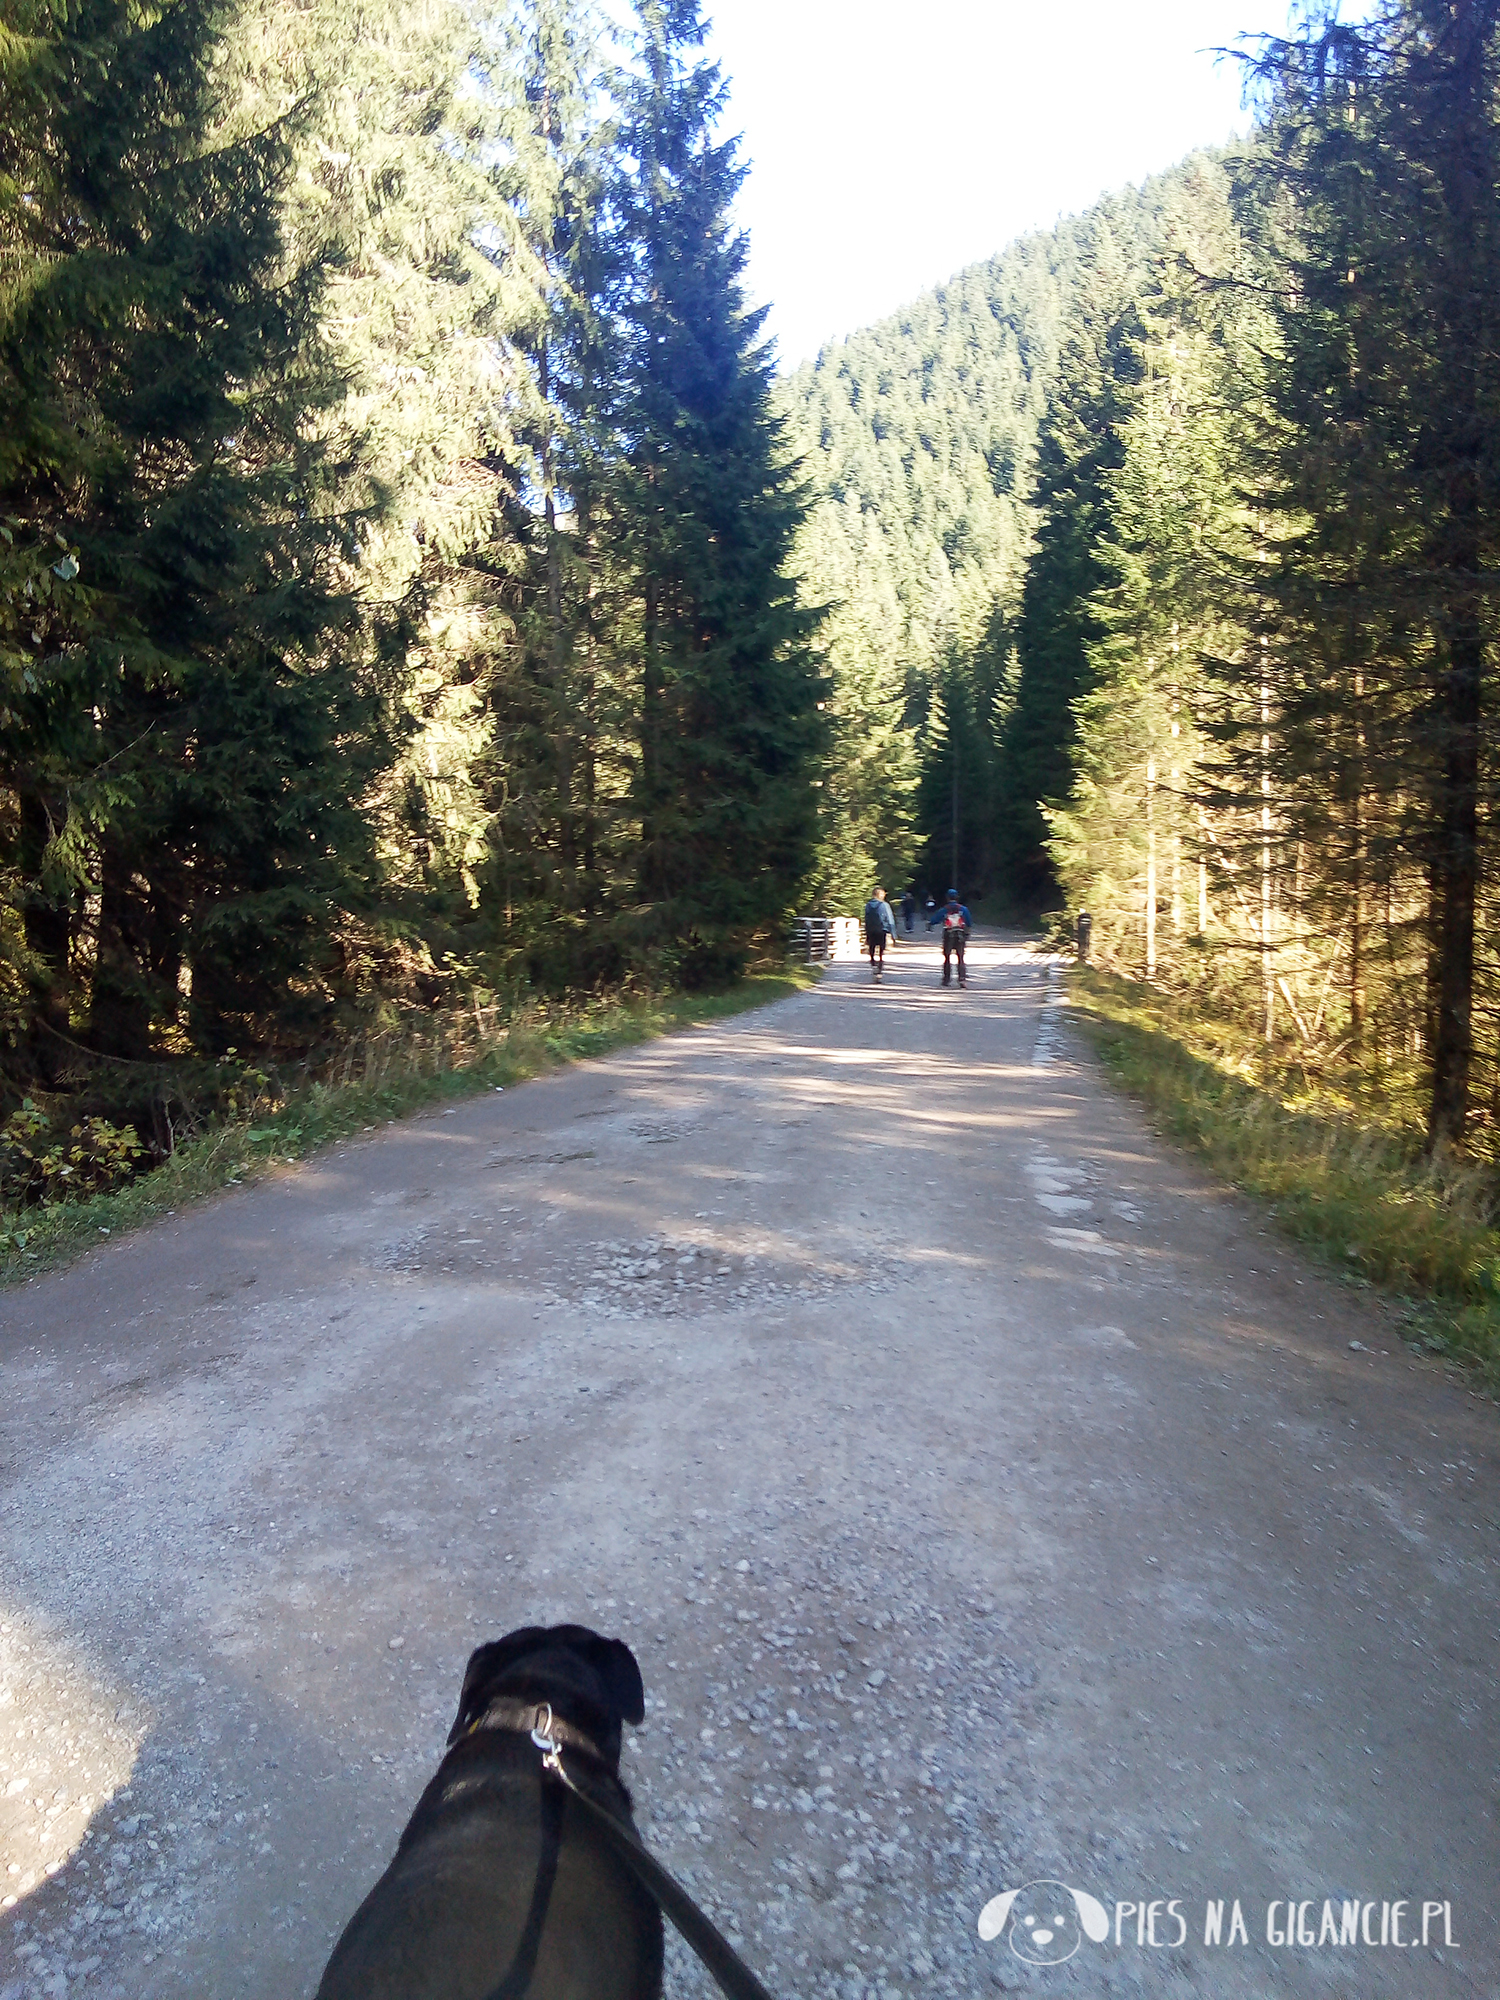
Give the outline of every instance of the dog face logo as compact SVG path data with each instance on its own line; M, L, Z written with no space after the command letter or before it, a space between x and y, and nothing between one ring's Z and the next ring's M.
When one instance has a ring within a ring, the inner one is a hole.
M1032 1965L1053 1965L1065 1962L1077 1952L1085 1935L1093 1942L1101 1942L1109 1935L1109 1918L1103 1906L1092 1896L1054 1879L1044 1878L1004 1892L990 1900L980 1914L977 1927L980 1938L988 1942L1010 1929L1010 1948L1015 1956Z

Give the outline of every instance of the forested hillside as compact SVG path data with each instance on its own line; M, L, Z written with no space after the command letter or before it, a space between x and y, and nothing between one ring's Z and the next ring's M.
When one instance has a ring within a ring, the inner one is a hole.
M1500 557L1500 121L1497 110L1500 5L1387 4L1361 29L1318 20L1299 41L1264 44L1251 77L1262 117L1251 142L1231 157L1202 157L970 272L899 317L822 354L786 390L820 493L802 534L808 601L827 602L837 756L827 795L843 836L822 847L833 894L876 872L984 893L991 911L1088 907L1102 959L1184 992L1380 1116L1421 1122L1432 1146L1485 1142L1500 1119L1500 956L1495 949L1495 583Z
M1058 587L1032 572L1037 537L1065 538L1077 561L1087 562L1095 530L1075 460L1108 446L1099 430L1082 439L1103 375L1121 367L1121 314L1160 263L1177 212L1222 179L1223 166L1204 156L1011 247L887 320L826 350L790 377L781 393L817 494L798 547L808 601L830 607L822 638L837 680L835 768L828 781L822 861L828 893L848 902L873 871L905 882L913 868L939 888L951 877L955 761L958 781L958 871L966 884L1023 907L1048 889L1039 801L1067 788L1066 740L1078 674L1067 659L1051 660L1017 713L1022 625L1032 636L1036 671L1060 636L1044 630ZM1008 739L1007 777L999 777L999 746Z

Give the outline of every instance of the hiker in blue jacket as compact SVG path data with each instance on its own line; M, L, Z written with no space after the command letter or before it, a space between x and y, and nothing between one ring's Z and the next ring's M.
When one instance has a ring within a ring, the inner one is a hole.
M877 886L873 895L865 904L863 920L867 948L871 963L873 977L878 980L883 970L884 955L887 942L895 937L896 929L894 914L884 896L883 888Z
M965 947L972 925L972 917L967 907L959 901L957 890L950 889L943 909L929 917L928 930L940 923L942 927L943 955L943 969L942 986L947 987L951 982L952 963L956 958L958 986L966 987Z

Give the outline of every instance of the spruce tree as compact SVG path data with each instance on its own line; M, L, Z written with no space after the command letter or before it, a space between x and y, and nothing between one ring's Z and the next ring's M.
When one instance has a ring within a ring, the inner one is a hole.
M290 155L285 127L231 137L221 92L222 18L213 0L186 0L143 19L122 0L39 13L26 89L10 95L3 135L4 251L17 275L0 306L0 513L55 530L77 551L78 592L51 600L29 635L28 671L11 691L1 779L14 802L9 860L22 879L42 1065L68 1026L110 1053L139 1057L180 1029L182 988L191 986L190 1033L210 1049L265 1034L278 1021L320 1015L337 974L339 923L368 896L374 857L357 801L384 749L379 702L345 640L352 614L330 571L332 526L319 525L322 466L303 441L306 418L333 390L315 335L315 285L284 262L278 216Z
M1255 363L1267 340L1259 269L1246 261L1230 206L1237 163L1202 160L1183 173L1164 206L1161 255L1138 288L1132 379L1120 389L1115 427L1120 463L1105 475L1093 554L1101 581L1081 612L1097 634L1086 654L1090 686L1073 702L1073 778L1069 795L1047 809L1051 856L1072 902L1092 912L1094 953L1161 977L1191 978L1201 968L1213 904L1229 905L1237 921L1213 927L1221 983L1243 937L1235 880L1243 844L1223 815L1232 784L1205 731L1212 705L1205 660L1230 658L1244 644L1244 592L1230 572L1249 542L1244 439L1260 376Z
M1485 711L1493 696L1495 579L1500 564L1500 347L1493 334L1500 283L1500 6L1493 0L1391 0L1359 27L1318 20L1301 40L1269 46L1261 70L1272 86L1270 170L1296 216L1296 233L1283 244L1282 356L1271 390L1277 420L1261 461L1278 526L1259 599L1286 761L1303 774L1298 798L1344 800L1343 875L1358 900L1361 868L1420 868L1428 879L1429 1143L1461 1144L1466 1136L1476 1044L1476 978L1482 837L1496 793L1496 764L1486 753Z
M384 901L400 923L408 965L467 946L487 850L488 804L479 772L490 730L483 695L486 660L509 638L501 581L510 533L496 518L515 476L517 408L523 399L511 343L536 314L539 277L491 176L498 137L495 92L484 89L488 36L461 0L365 0L353 14L343 0L240 0L224 64L239 90L234 129L256 130L297 107L280 215L287 265L318 272L317 327L340 391L306 418L324 467L323 513L340 516L343 570L397 725L398 756L365 802L380 839Z
M632 876L627 645L622 645L608 501L619 257L602 224L614 162L611 129L600 100L601 24L579 0L517 0L488 33L485 71L499 142L491 179L511 252L533 273L534 301L510 338L523 369L513 425L519 474L487 560L502 574L514 624L509 644L489 661L483 686L493 735L485 765L492 804L487 909L499 964L523 962L529 978L544 985L592 984L620 973L623 961L610 921Z
M771 353L761 339L762 313L748 308L744 294L745 243L730 209L744 173L733 142L713 138L725 95L716 67L698 57L705 31L695 0L643 0L637 70L622 83L621 147L634 167L621 196L622 242L628 259L624 311L627 334L619 422L627 453L620 497L626 556L640 602L640 893L658 937L672 941L687 981L721 976L739 965L750 936L786 913L811 860L816 816L809 779L819 740L820 672L809 646L815 616L799 606L788 562L803 504L771 398Z

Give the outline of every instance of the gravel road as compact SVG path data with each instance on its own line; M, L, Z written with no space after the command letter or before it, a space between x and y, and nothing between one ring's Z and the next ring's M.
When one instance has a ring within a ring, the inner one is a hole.
M384 1862L440 1750L469 1648L520 1623L574 1618L628 1639L642 1662L650 1706L626 1760L646 1836L711 1907L778 1995L964 2000L993 1990L1220 1996L1500 1996L1496 1410L1403 1347L1384 1307L1313 1269L1112 1096L1067 1026L1046 961L1004 941L975 944L970 990L942 993L933 949L901 945L881 985L843 965L802 998L386 1128L124 1240L0 1298L0 1844L8 1870L0 1997L310 1995L333 1938ZM1057 1966L1025 1963L1027 1891L994 1941L975 1934L986 1899L1045 1877L1098 1898L1111 1929ZM669 1993L710 1990L674 1953ZM1373 1944L1336 1942L1348 1902ZM1290 1899L1309 1942L1275 1943ZM1205 1944L1205 1903L1223 1901L1223 1942Z

